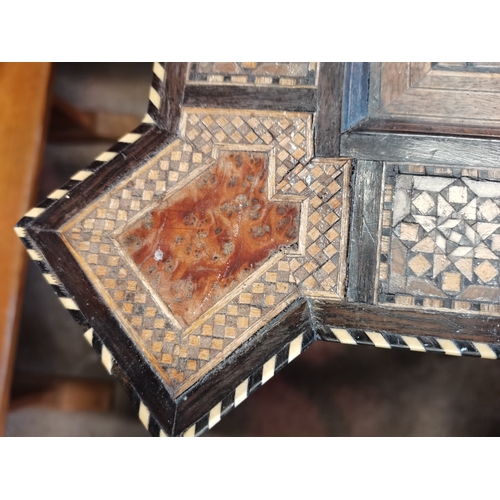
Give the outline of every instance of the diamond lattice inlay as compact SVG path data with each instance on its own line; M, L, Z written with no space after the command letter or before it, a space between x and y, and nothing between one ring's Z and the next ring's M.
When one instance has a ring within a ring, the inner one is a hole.
M171 310L179 322L187 326L245 279L257 267L282 246L288 246L297 241L299 203L270 202L268 194L268 167L267 154L255 152L238 152L222 151L217 162L153 210L147 211L119 236L119 240L143 275Z

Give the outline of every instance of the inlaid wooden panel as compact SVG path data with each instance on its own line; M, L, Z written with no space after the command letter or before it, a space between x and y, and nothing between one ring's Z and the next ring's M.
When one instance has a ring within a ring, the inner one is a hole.
M345 271L345 238L340 235L347 227L346 203L348 199L349 163L336 160L312 160L312 120L307 113L245 112L184 108L180 137L127 179L88 207L61 230L69 248L136 343L163 375L168 384L178 396L299 297L300 289L321 296L343 297Z
M153 435L197 435L213 425L228 411L307 347L316 338L305 298L321 297L340 302L345 295L347 235L349 220L351 161L338 158L342 64L326 63L319 68L316 63L236 63L231 68L214 63L200 67L183 63L155 63L149 106L142 125L122 139L21 220L17 231L28 251L73 317L87 327L85 335L102 359L109 372L119 377L135 402L142 422ZM241 70L249 77L243 83Z
M500 76L497 63L371 63L369 67L369 87L368 94L364 96L368 104L356 123L345 123L345 130L355 125L357 130L408 131L431 133L494 136L500 136ZM363 87L361 81L352 80L354 89Z
M386 168L379 277L381 286L379 302L405 306L472 311L494 316L500 312L499 301L498 263L500 255L500 206L500 173L491 169L476 169L388 164Z

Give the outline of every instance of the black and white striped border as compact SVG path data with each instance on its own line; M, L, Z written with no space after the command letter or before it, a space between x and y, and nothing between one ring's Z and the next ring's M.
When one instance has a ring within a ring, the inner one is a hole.
M159 424L148 408L140 398L135 390L129 385L126 389L132 402L136 409L140 421L153 437L167 437L166 433ZM117 370L122 370L116 363L110 351L94 332L92 328L90 328L84 333L84 337L94 349L99 356L102 363L110 375L115 375Z
M88 168L75 173L65 185L49 194L47 198L38 205L27 212L17 224L14 230L26 248L29 256L37 265L41 270L45 279L52 287L58 296L64 307L69 310L75 319L81 324L86 324L85 320L74 300L66 291L48 265L41 253L33 247L27 236L25 226L38 217L59 200L65 197L68 198L71 196L71 190L91 176L101 167L114 158L127 147L137 141L149 128L140 125L135 131L124 136L109 150L100 154Z
M244 401L252 393L273 377L277 372L292 361L315 341L314 333L311 331L299 335L294 339L283 347L277 354L273 356L249 377L241 382L229 395L224 398L208 412L182 434L183 437L194 437L202 435L207 430L212 428L228 413Z
M119 155L127 148L134 143L152 127L150 126L157 123L164 93L163 88L166 75L164 65L164 63L153 63L153 81L150 89L148 111L139 126L131 132L126 134L122 137L108 150L99 154L88 167L75 173L65 185L49 194L47 198L38 205L27 212L18 223L15 231L21 239L25 237L24 225L41 215L43 212L63 197L69 198L71 190L92 175L103 166Z
M161 63L155 62L153 65L153 80L150 89L148 111L143 119L143 123L151 124L158 123L161 107L165 92L164 85L166 73L165 70L165 63Z
M27 212L17 224L14 230L26 248L29 255L42 271L45 278L55 291L62 303L79 323L87 324L73 298L68 295L52 272L41 254L32 247L26 236L26 225L38 217L59 200L63 198L69 198L73 189L91 176L104 165L108 163L141 138L156 122L162 102L161 95L163 95L162 87L165 79L164 63L153 63L153 79L150 93L148 111L141 124L133 131L123 136L108 150L98 155L88 167L75 173L65 185L49 194L45 200Z
M444 339L428 336L412 336L366 330L338 328L329 327L334 337L328 336L328 340L345 344L354 345L368 345L376 347L389 349L396 348L407 349L418 352L431 352L440 353L452 356L468 356L479 357L487 359L496 359L500 358L500 344L495 344L472 341Z
M59 200L63 198L69 198L73 189L91 176L104 165L111 161L138 140L157 123L164 93L162 89L165 78L164 63L153 63L153 82L150 90L148 111L141 123L136 129L120 138L110 149L98 155L88 167L75 173L65 185L49 194L45 200L27 212L17 224L14 230L26 248L29 256L40 269L44 277L54 290L62 304L79 324L89 327L90 326L74 300L63 287L40 252L33 246L27 237L25 226L38 217ZM153 436L167 436L133 389L129 389L129 395L138 408L139 417L141 421ZM84 335L99 355L105 367L110 373L117 367L110 352L95 334L92 329L88 329Z

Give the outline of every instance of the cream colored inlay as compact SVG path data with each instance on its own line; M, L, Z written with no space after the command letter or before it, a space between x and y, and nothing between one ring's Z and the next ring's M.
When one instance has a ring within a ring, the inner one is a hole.
M195 425L192 425L183 435L183 437L195 437Z
M157 91L152 87L150 89L149 100L153 103L155 107L159 109L161 102L161 98Z
M43 260L41 254L37 251L33 249L28 249L27 251L31 259L37 261L41 261Z
M445 354L455 356L461 356L462 354L458 347L450 340L446 339L440 339L438 338L437 340L440 345L445 352Z
M82 181L89 177L89 176L93 174L93 172L86 170L82 170L78 172L71 177L71 180Z
M303 334L301 334L293 340L290 344L289 348L289 352L288 361L289 363L294 359L300 354L302 350L302 346Z
M47 198L52 199L59 199L61 198L68 193L68 190L62 189L57 189L55 190L47 196Z
M160 80L163 81L165 76L165 71L163 67L157 62L156 61L153 65L153 71Z
M43 276L45 279L49 284L58 286L59 284L58 280L57 279L54 275L48 273L44 273Z
M113 358L109 350L103 345L102 344L102 349L101 356L102 362L105 367L110 374L112 369L113 363Z
M25 214L25 217L35 218L37 217L45 211L45 209L44 208L34 207Z
M26 237L26 229L23 227L15 227L14 230L17 235L22 238Z
M221 412L222 402L219 402L215 407L210 410L209 415L209 419L208 426L209 430L211 428L219 422L221 418Z
M409 347L411 351L426 352L426 350L418 338L409 336L403 336L405 335L401 336L401 337L408 346Z
M234 404L235 407L242 403L247 397L248 395L248 379L244 380L240 385L238 385L235 391L235 395Z
M473 344L483 358L490 359L497 359L497 357L495 353L487 344L478 342L473 342Z
M270 360L265 363L263 367L262 378L262 385L266 382L271 378L273 377L275 371L276 357L277 356L273 356Z
M133 143L137 141L141 136L141 134L135 133L128 133L119 139L118 142L129 143Z
M385 348L390 349L391 347L390 345L383 336L383 335L378 332L370 331L365 331L365 332L370 339L374 344L376 347L381 348Z
M93 343L93 329L91 328L84 333L84 337L92 347Z
M357 343L355 340L347 330L343 329L341 329L331 328L332 333L337 337L340 342L346 344L357 345Z
M102 153L95 158L95 161L101 161L106 162L111 160L117 156L117 154L118 153L114 152L107 151Z
M150 412L149 411L142 401L140 402L139 413L139 418L142 423L147 430L149 427Z
M68 309L75 310L79 310L78 306L76 304L73 299L64 297L59 297L60 300L64 307Z

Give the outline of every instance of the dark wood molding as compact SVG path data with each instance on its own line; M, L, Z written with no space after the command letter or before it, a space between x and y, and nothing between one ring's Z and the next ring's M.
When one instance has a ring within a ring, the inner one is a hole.
M370 63L362 63L358 62L354 63L347 62L345 65L344 90L342 120L342 132L348 131L357 124L365 120L368 116L369 81L370 75Z
M344 63L339 63L332 62L328 63L322 63L320 67L318 87L318 99L315 132L315 155L319 157L338 157L340 153L340 138L342 111L342 100L344 85Z
M500 140L489 139L448 137L410 134L391 134L371 132L343 133L341 140L341 155L363 160L433 164L473 167L498 167L500 155Z
M371 119L361 121L350 128L349 133L360 132L375 132L395 134L393 133L428 134L438 136L451 136L475 138L499 138L500 132L498 128L479 126L476 127L445 124L439 124L424 122L417 123L410 120L399 119L369 118Z
M347 292L347 301L373 303L375 298L378 252L378 242L383 176L383 163L374 161L358 160L354 169L355 177L352 208L349 253L349 276Z
M215 107L242 109L281 110L303 112L316 112L318 90L314 88L259 87L253 86L219 85L194 85L186 84L183 103L185 106L210 108Z
M164 67L166 75L162 89L161 100L161 105L158 123L159 127L171 133L175 133L177 129L180 118L182 104L187 74L188 63L183 62L177 63L165 63ZM154 78L157 78L155 74Z
M311 307L315 321L324 326L318 333L319 340L330 340L331 328L346 328L413 336L426 336L450 339L471 340L480 342L499 343L498 333L500 321L492 321L492 317L486 315L428 310L420 310L398 307L391 307L354 303L339 303L317 300L312 300Z

